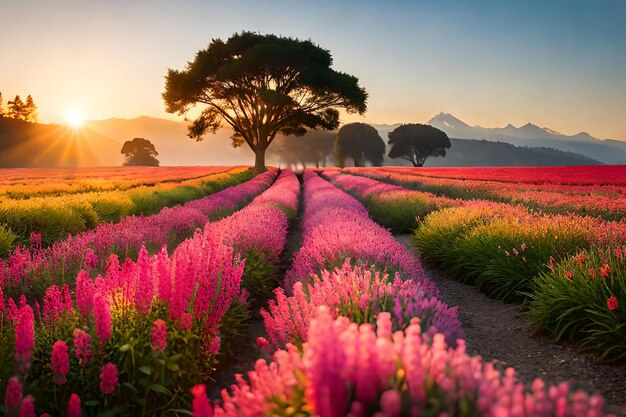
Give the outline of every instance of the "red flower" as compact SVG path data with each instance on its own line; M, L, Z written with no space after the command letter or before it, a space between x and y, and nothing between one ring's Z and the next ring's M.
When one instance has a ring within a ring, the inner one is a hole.
M600 267L600 271L603 279L607 278L610 273L611 270L609 265L606 263L605 262L604 266Z
M70 365L69 361L68 348L67 343L59 339L53 346L51 362L51 366L53 374L53 382L61 385L66 383L66 377L69 371Z
M100 378L100 383L99 387L101 392L106 395L113 393L118 383L118 375L116 365L112 363L108 363L102 367Z
M607 301L607 305L608 309L612 311L618 308L619 304L617 299L613 296L611 296Z
M192 408L194 417L213 417L213 410L210 404L206 395L206 387L204 384L200 384L193 387L191 391L193 397Z
M566 278L571 281L573 278L573 274L571 270L567 270L569 271L566 271Z

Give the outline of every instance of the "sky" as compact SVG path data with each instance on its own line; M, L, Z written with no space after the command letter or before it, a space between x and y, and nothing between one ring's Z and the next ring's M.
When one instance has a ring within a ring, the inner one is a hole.
M129 0L92 1L88 0L0 0L0 88L5 102L16 95L33 95L43 122L64 122L71 107L80 110L87 119L148 116L182 120L165 112L161 97L167 68L180 69L214 38L226 39L234 33L244 30L310 39L332 53L335 69L355 75L369 93L368 110L364 116L349 116L341 120L375 123L424 122L443 110L475 126L501 127L509 123L518 126L531 122L569 135L584 131L601 138L626 139L626 0L507 0L357 1L199 0L195 1Z

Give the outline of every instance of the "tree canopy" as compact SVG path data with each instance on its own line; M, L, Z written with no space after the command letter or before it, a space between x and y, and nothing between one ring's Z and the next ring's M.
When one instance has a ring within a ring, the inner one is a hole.
M363 166L367 160L373 165L378 166L382 165L386 145L376 129L370 125L363 123L351 123L343 126L338 131L334 146L334 153L339 166L344 167L346 158L350 157L354 162L355 166Z
M405 124L398 127L388 134L388 143L391 147L388 155L391 158L400 158L410 161L414 167L421 167L429 156L446 156L446 149L451 147L451 143L446 133L430 125L418 124Z
M125 155L126 159L124 163L125 166L159 166L159 162L157 158L158 154L154 145L149 140L142 138L136 138L125 142L120 152Z
M305 135L300 137L291 135L289 136L279 135L269 148L268 152L270 156L281 161L281 163L295 168L300 164L304 170L309 163L317 167L324 166L333 155L333 147L336 137L336 133L322 130L316 131L309 131Z
M20 96L16 95L14 99L7 102L7 111L5 112L2 108L2 96L0 92L0 117L6 117L14 119L22 120L33 123L37 122L38 116L37 108L31 95L28 96L25 103Z
M200 114L188 127L188 136L200 141L207 132L215 132L225 124L230 125L234 132L232 136L233 146L238 147L246 143L256 155L255 166L258 171L265 169L265 151L279 133L290 135L302 135L309 129L333 130L339 126L339 109L343 108L349 113L363 114L366 110L367 92L359 85L356 77L333 70L331 52L316 45L311 41L246 32L235 34L226 41L214 38L207 48L198 52L193 60L181 71L169 69L166 78L165 90L162 95L168 112L184 115L194 106L199 104L204 106Z

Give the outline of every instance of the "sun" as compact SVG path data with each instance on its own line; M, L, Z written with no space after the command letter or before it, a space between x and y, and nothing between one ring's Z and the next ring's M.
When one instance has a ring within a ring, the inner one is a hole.
M85 122L84 117L82 110L76 107L71 107L73 108L69 108L66 114L66 122L70 127L75 128L81 128Z

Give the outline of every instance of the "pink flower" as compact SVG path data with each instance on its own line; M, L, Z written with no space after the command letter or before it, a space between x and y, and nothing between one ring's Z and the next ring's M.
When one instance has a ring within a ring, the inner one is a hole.
M573 274L571 270L567 270L566 273L566 278L571 281L573 278Z
M152 327L152 347L153 353L162 352L164 351L167 345L166 334L167 336L167 326L164 320L160 319L156 319Z
M87 248L85 251L85 267L90 270L91 270L95 269L98 265L99 258L91 248Z
M112 320L109 303L103 295L98 294L94 299L94 313L96 325L96 333L100 341L100 345L103 346L106 341L112 336L112 327L111 322Z
M611 297L607 299L607 305L608 309L612 311L617 309L619 305L618 301L615 296L611 296Z
M217 355L219 353L221 340L219 336L215 336L211 341L208 347L207 352L213 355Z
M53 346L51 362L51 366L53 374L53 382L61 385L66 383L66 377L69 371L70 365L69 361L68 348L67 343L59 339Z
M75 291L77 308L81 315L87 318L93 309L95 286L91 278L87 272L82 269L78 274L76 280L76 287Z
M75 329L73 333L74 338L73 341L75 349L75 355L79 360L79 364L82 366L86 365L92 357L91 342L91 338L90 334L80 329Z
M23 399L21 404L19 413L19 417L36 417L35 409L35 405L34 404L35 400L33 396L32 395L28 395Z
M7 414L12 411L16 414L19 408L22 401L23 395L23 390L22 385L17 377L13 375L8 381L6 390L5 395L4 403L5 411Z
M525 251L526 247L526 244L524 243L522 243L520 247L521 247L521 251Z
M588 271L590 276L595 278L596 276L596 271L592 268L591 267Z
M68 406L67 417L81 417L82 414L81 403L80 397L76 394L72 393L69 400Z
M256 344L258 349L263 350L267 349L269 345L269 341L266 338L262 337L258 337L256 340Z
M213 410L210 404L206 395L206 386L203 384L199 384L193 387L192 387L191 391L193 398L192 408L193 412L193 417L213 417Z
M118 383L118 377L117 368L115 364L111 363L107 363L102 369L100 375L100 383L99 387L101 392L106 395L113 393Z
M28 305L24 305L19 310L18 320L15 329L15 359L20 365L20 372L26 374L30 367L30 361L32 357L32 351L35 346L34 314L32 308Z

